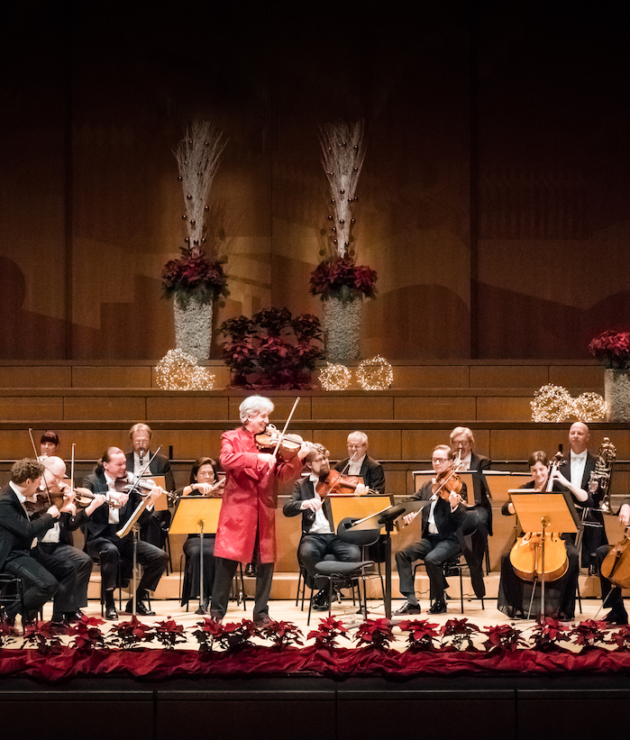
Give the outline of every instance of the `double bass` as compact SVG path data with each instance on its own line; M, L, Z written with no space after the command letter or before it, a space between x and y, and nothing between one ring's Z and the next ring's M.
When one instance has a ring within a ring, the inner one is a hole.
M542 560L543 538L543 532L529 532L518 538L510 553L510 560L515 572L522 580L534 582L543 578L547 582L558 580L567 572L569 564L565 543L561 538L559 533L545 532L544 539L544 573ZM545 493L552 492L553 482L553 474L564 462L561 452L558 452L550 465Z

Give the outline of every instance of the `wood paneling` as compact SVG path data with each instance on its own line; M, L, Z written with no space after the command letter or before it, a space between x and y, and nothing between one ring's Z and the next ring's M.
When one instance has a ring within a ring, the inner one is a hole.
M450 421L462 423L476 419L475 397L452 397L395 397L394 402L395 413L394 418L398 420L441 421Z
M431 366L397 365L393 368L394 376L393 388L398 389L433 388L465 388L469 386L469 367L465 365L457 366L451 365Z
M401 433L397 430L368 430L368 454L378 460L384 459L391 460L401 459ZM351 429L347 430L314 430L312 441L322 443L330 452L331 459L335 460L342 459L348 456L347 443L347 438L350 433L358 430ZM358 425L360 431L360 424Z
M575 389L588 389L603 394L604 384L604 374L602 366L552 366L549 367L549 382L566 387L571 391Z
M25 420L31 422L63 418L63 397L52 397L18 396L16 397L4 397L0 399L0 413L3 419L8 420Z
M470 366L470 387L489 388L528 388L537 389L548 382L548 366L529 366L525 365L505 366Z
M71 386L71 367L51 366L12 366L0 367L0 387L7 388L62 388Z
M147 420L192 420L224 420L228 418L228 399L224 397L211 397L179 395L175 397L147 397Z
M118 397L114 396L102 397L96 396L92 397L65 397L64 402L64 420L83 420L87 419L102 420L126 420L133 419L137 421L146 421L146 403L144 397Z
M118 366L114 367L100 366L73 366L72 371L72 387L80 388L151 388L151 368L147 366Z
M477 421L531 421L531 404L532 397L487 397L479 396L477 399Z
M342 418L362 420L369 419L393 419L393 397L378 397L370 395L350 397L335 394L312 398L312 419L319 420Z
M274 410L270 416L271 422L275 424L278 428L282 428L299 394L296 390L295 396L280 396L265 392L260 392L260 395L267 397L274 403ZM296 420L306 420L311 419L311 398L308 396L301 396L292 418ZM239 407L242 402L247 396L254 395L254 391L240 396L230 397L229 402L229 419L240 423L239 411Z

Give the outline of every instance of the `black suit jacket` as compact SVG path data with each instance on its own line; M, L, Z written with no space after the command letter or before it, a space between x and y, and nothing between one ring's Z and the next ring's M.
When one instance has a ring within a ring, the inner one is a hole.
M301 506L302 501L315 498L314 487L308 476L297 480L292 491L291 498L283 507L283 514L288 517L293 517L302 514L302 535L308 534L315 521L316 516L315 512L309 509L302 509ZM323 503L323 510L334 533L329 500L327 498Z
M85 522L86 540L103 536L107 536L109 525L109 504L104 504L96 509L90 518ZM117 530L123 527L131 517L133 512L141 501L141 497L137 492L133 492L130 496L126 504L120 509L119 524L115 525ZM104 472L100 473L95 472L89 476L84 480L84 487L95 493L107 493L108 489ZM147 519L151 513L145 510L139 519L141 523Z
M457 530L463 524L465 517L465 508L461 505L451 512L450 502L439 497L435 507L434 515L435 523L438 530L438 534L441 539L457 539ZM428 481L408 500L430 500L433 494L432 485L432 481ZM427 506L422 509L422 536L425 537L429 534L429 520L430 506ZM465 487L460 494L464 499L466 494Z
M11 487L7 485L0 490L0 571L4 566L7 558L12 551L21 551L30 552L33 539L46 532L54 526L55 521L51 515L46 513L33 520L29 519L22 505Z
M492 509L490 492L488 484L482 471L490 469L491 465L491 460L487 457L473 453L471 454L470 469L476 473L473 477L473 486L475 503L485 509L487 513L488 521L487 527L489 536L493 534L492 523Z
M479 472L491 468L491 460L487 457L480 455L476 453L472 452L471 455L470 469Z
M174 478L168 458L158 453L151 463L148 472L152 475L164 475L165 479L165 489L170 492L175 491L175 485ZM134 468L134 458L133 451L126 454L127 470L133 472ZM152 453L149 450L146 454L146 460L150 459Z
M385 476L383 467L378 461L366 455L361 467L359 475L363 478L364 482L367 487L375 490L380 494L385 494ZM345 458L337 463L333 468L340 472L347 468L349 458Z

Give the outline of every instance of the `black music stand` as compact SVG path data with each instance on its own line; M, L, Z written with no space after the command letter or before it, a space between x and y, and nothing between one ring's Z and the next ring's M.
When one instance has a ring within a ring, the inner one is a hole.
M381 511L359 520L355 521L349 529L364 530L384 528L386 537L386 555L385 560L386 570L385 617L390 621L392 616L391 605L391 584L392 578L391 555L391 533L394 528L394 524L397 519L409 513L417 512L426 506L432 504L430 500L413 500L391 505Z
M541 583L541 617L545 615L545 532L551 532L561 534L573 534L578 531L580 524L579 517L568 492L528 493L521 490L508 491L523 531L533 533L542 533L541 558L542 578L538 581L538 573L535 571L532 595L532 603L537 581ZM531 612L531 605L528 619Z
M213 498L194 496L187 496L179 499L169 532L173 534L200 534L200 573L199 596L199 607L195 613L200 614L207 613L203 607L204 597L203 540L204 534L216 534L222 501L222 498Z
M132 615L136 617L137 587L137 545L139 538L139 520L141 516L151 502L147 494L137 506L129 520L121 529L116 532L117 536L122 539L131 532L133 536L133 549L132 594Z

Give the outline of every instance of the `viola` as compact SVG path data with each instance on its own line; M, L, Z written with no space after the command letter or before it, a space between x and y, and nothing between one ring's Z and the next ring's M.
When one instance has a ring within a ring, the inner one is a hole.
M623 588L630 588L630 538L626 529L623 540L614 545L604 559L601 566L601 573L616 586Z
M289 434L284 435L272 424L268 424L264 432L259 433L255 435L255 443L260 452L274 453L279 441L278 455L285 461L292 459L299 451L303 443L303 439L299 435Z

